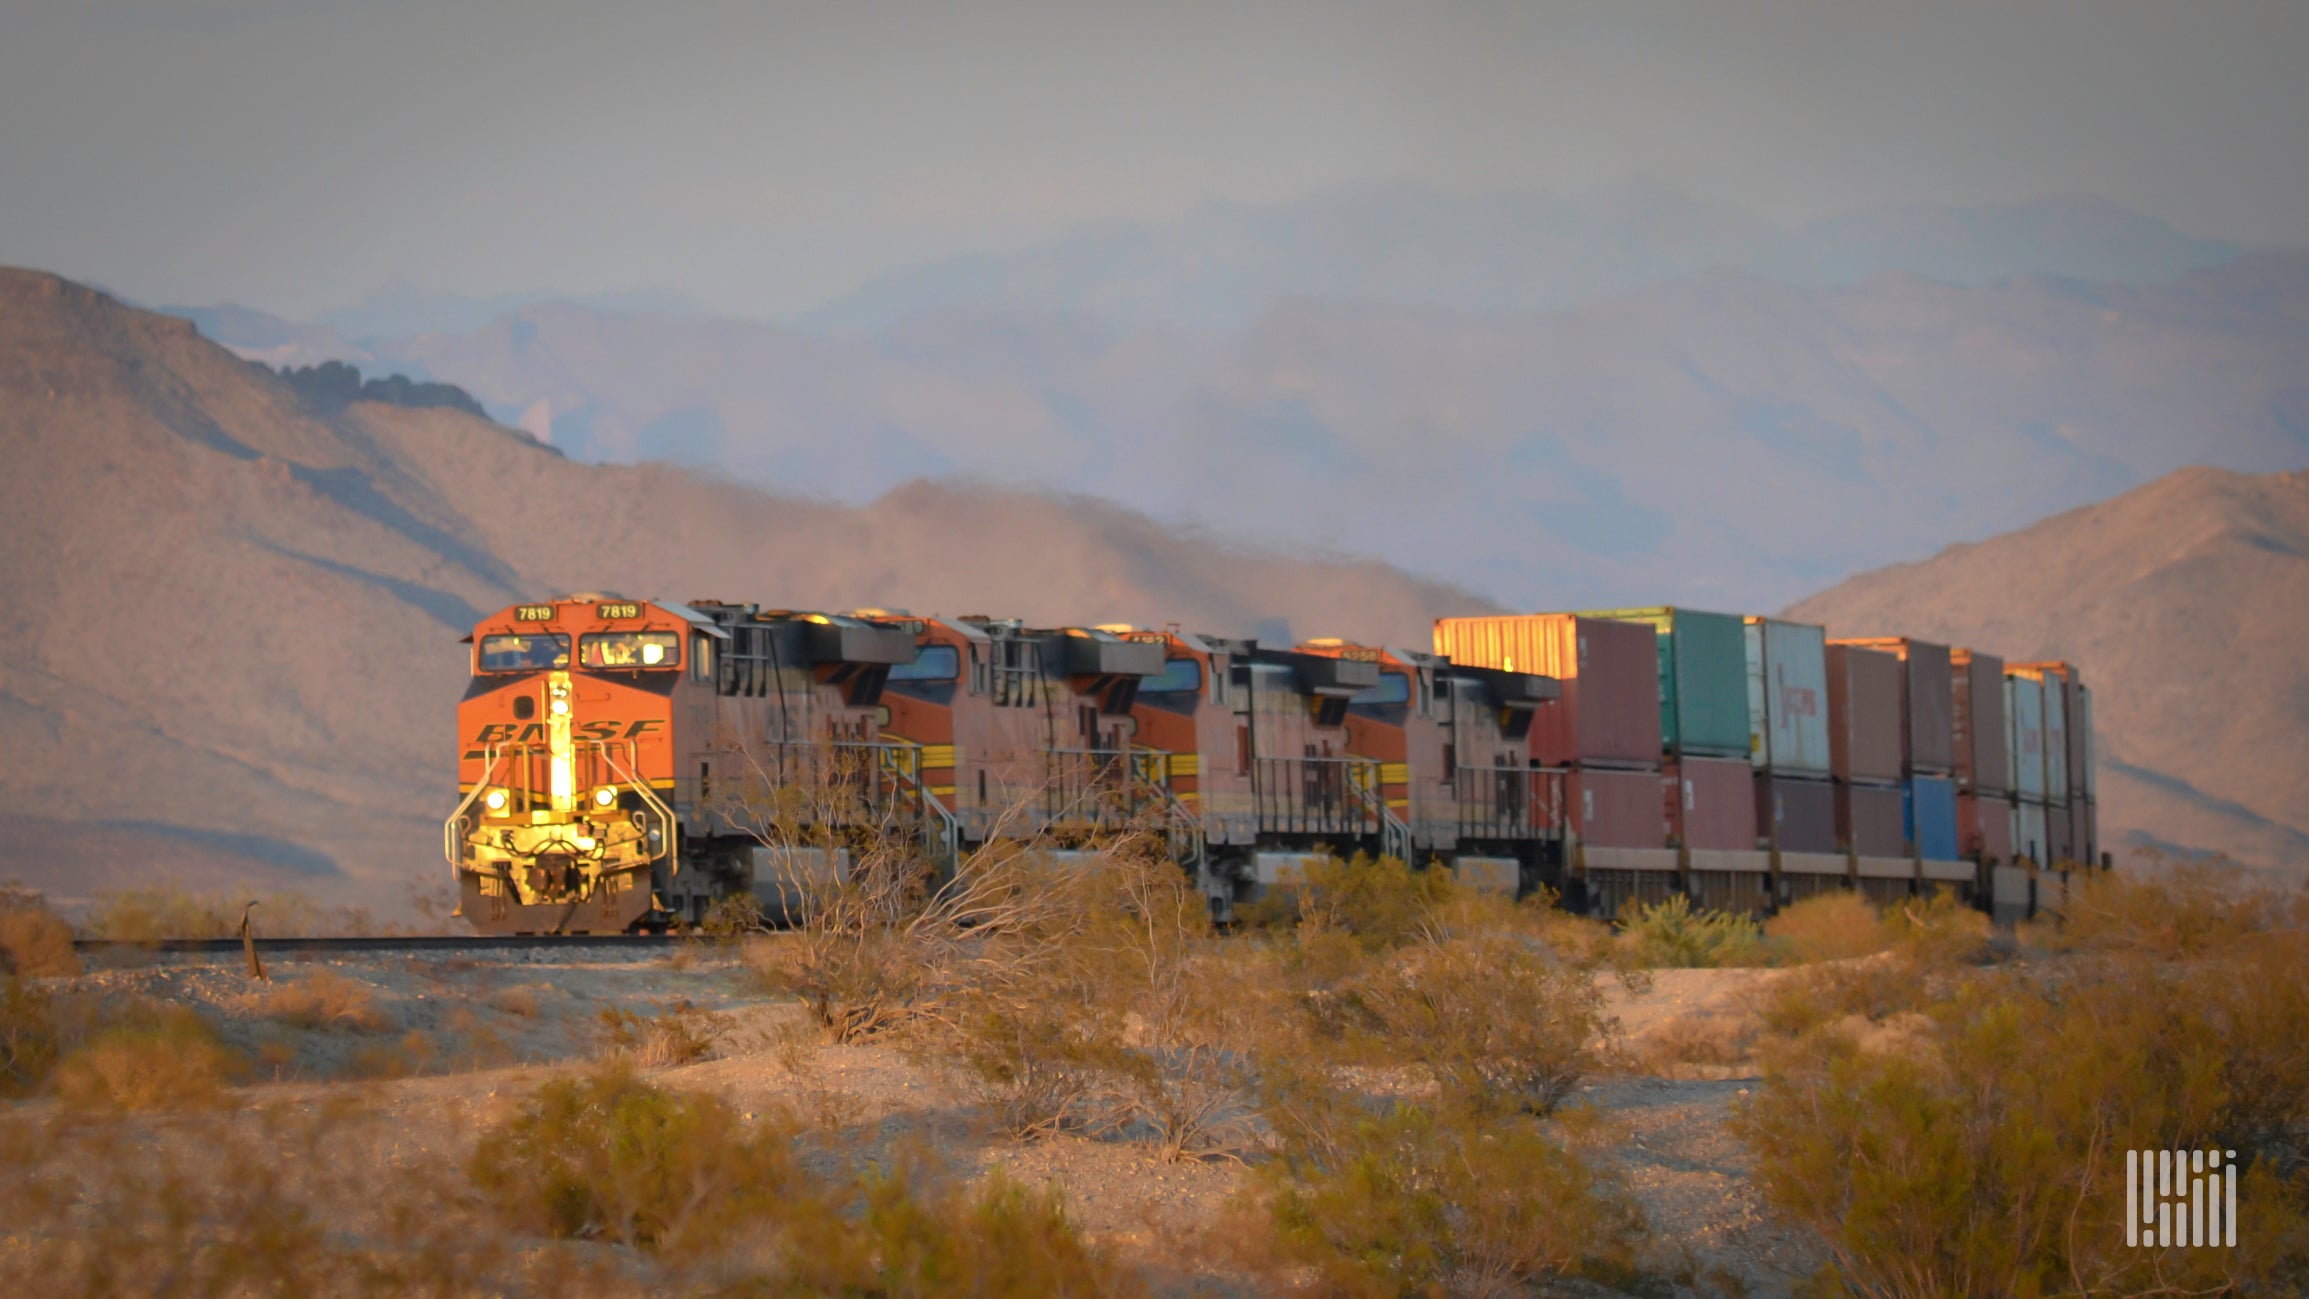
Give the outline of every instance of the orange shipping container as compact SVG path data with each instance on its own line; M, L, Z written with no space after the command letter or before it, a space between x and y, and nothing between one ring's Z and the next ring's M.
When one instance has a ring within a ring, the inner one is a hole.
M1991 864L2009 864L2013 859L2011 805L2001 797L1959 793L1958 800L1960 850L1965 857L1985 861Z
M1648 625L1562 614L1439 619L1434 626L1434 649L1459 664L1551 676L1562 682L1560 699L1537 706L1531 728L1533 756L1545 766L1603 766L1657 769L1662 749L1656 630Z
M1667 827L1663 813L1659 773L1652 771L1581 769L1566 776L1566 787L1574 818L1575 828L1582 841L1599 847L1657 849L1666 847Z

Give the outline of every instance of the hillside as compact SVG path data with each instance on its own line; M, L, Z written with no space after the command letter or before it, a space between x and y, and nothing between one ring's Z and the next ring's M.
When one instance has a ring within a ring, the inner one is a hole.
M2201 462L2257 473L2309 463L2309 253L2251 257L2164 283L2124 287L2031 275L1970 287L1890 274L1851 287L1809 288L1743 272L1706 273L1539 315L1299 298L1274 302L1227 336L1123 326L1093 314L968 306L918 315L861 339L759 323L540 303L472 332L371 340L346 354L367 368L453 382L583 461L674 459L774 487L864 502L915 476L956 476L1098 496L1149 514L1278 545L1320 544L1370 554L1533 608L1670 600L1705 606L1774 607L1865 569L2006 531ZM279 358L277 329L245 333L253 353Z
M1832 634L1882 634L1889 631L2001 649L2011 657L2063 658L2078 662L2095 691L2105 839L2116 848L2153 844L2194 852L2219 851L2253 864L2309 868L2309 594L2309 473L2250 476L2197 467L1984 543L1953 547L1929 560L1869 572L1792 606L1788 616L1827 624Z
M0 830L0 869L68 899L161 873L198 885L252 878L385 906L440 874L438 824L453 776L450 719L466 664L459 638L483 610L549 592L588 589L824 606L1013 613L1034 619L1178 621L1219 631L1347 635L1421 643L1434 615L1484 606L1477 598L1371 563L1242 551L1105 504L909 483L860 508L768 495L663 465L611 467L577 463L519 433L452 409L408 409L365 400L311 405L279 377L201 338L187 321L140 311L52 275L0 268L0 514L10 520L0 550L0 786L11 814Z

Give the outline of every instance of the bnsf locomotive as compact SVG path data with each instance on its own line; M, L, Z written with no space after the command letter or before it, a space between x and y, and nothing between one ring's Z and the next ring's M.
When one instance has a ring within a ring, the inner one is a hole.
M1702 690L1700 641L1676 642L1662 620L1655 677L1652 627L1571 615L1536 616L1561 647L1438 633L1438 642L1497 666L1475 666L1436 654L1315 639L1287 648L1166 628L1063 626L873 610L831 613L578 595L502 609L473 629L471 683L459 708L459 800L444 829L466 920L483 933L611 932L696 923L717 900L749 894L774 914L845 871L859 853L905 844L939 868L988 840L1031 840L1062 855L1131 831L1165 846L1202 887L1216 917L1316 853L1367 853L1450 867L1480 886L1519 893L1543 884L1591 910L1681 890L1710 904L1755 911L1827 884L1888 895L1952 880L1977 902L2036 899L2034 862L2091 861L2089 738L2068 731L2071 766L2056 770L2055 704L2089 724L2089 700L2069 665L1958 666L1957 697L1956 784L1901 757L1930 761L1928 714L1947 727L1948 651L1879 654L1868 641L1822 650L1819 630L1755 619L1721 615L1680 615L1686 637L1702 618L1725 623L1718 687ZM1814 688L1762 691L1797 663L1767 624L1808 655ZM2008 739L2015 765L2077 795L2065 811L2048 785L2002 775ZM1780 697L1826 698L1829 706L1783 714Z
M1324 850L1444 859L1512 890L1546 874L1561 836L1559 787L1529 763L1532 710L1558 694L1551 677L1456 665L1436 655L1320 641L1280 650L1250 640L1120 627L1037 627L984 617L923 618L874 610L835 614L580 595L505 609L474 628L471 684L459 708L460 800L444 830L466 920L484 933L600 932L699 920L715 900L748 891L774 909L790 900L797 876L837 873L862 834L916 836L928 856L947 861L992 837L1036 838L1064 850L1128 828L1156 831L1210 896L1215 913L1308 855Z

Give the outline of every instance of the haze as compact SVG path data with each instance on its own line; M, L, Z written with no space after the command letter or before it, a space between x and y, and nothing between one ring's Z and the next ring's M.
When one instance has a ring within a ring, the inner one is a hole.
M1166 220L1213 203L1275 204L1354 182L1410 182L1447 191L1533 190L1572 194L1644 179L1788 223L1886 204L1981 204L2090 193L2202 235L2250 245L2309 243L2309 8L2295 3L1732 4L971 6L503 3L297 4L274 0L10 0L0 18L0 261L77 274L148 302L241 302L300 319L348 306L389 282L469 295L646 289L747 318L793 319L883 273L954 252L1014 248L1088 220Z

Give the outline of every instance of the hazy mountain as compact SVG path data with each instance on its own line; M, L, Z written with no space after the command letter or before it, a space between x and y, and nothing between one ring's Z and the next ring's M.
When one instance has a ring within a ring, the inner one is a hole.
M1166 224L1116 223L1086 227L1015 251L952 257L885 276L803 318L805 328L868 335L926 313L957 309L1091 315L1115 325L1225 332L1243 328L1278 300L1296 297L1477 312L1544 313L1711 270L1743 270L1811 287L1848 286L1884 273L1908 273L1956 284L1980 285L2016 275L2052 274L2108 283L2160 283L2235 259L2240 249L2220 241L2194 238L2102 199L2068 198L1977 208L1914 206L1874 209L1784 229L1736 208L1646 184L1573 196L1514 192L1459 195L1398 184L1344 189L1265 209L1216 204Z
M1857 577L1789 608L1789 617L1826 623L1833 634L1908 634L1999 649L2012 658L2065 658L2077 663L2095 692L2104 840L2119 847L2151 844L2193 852L2218 851L2260 866L2309 867L2309 572L2309 473L2248 476L2202 468L2178 472L2104 503L2062 514L2019 532Z
M669 467L578 464L520 434L451 408L411 409L364 400L310 404L273 372L235 358L180 319L143 312L48 274L0 269L0 518L0 748L0 791L13 811L0 827L0 878L20 875L66 899L166 871L199 885L251 877L384 904L445 878L438 837L453 778L452 719L467 660L457 640L484 609L555 592L598 588L675 598L755 599L798 607L883 606L1075 620L1179 621L1223 631L1347 635L1422 644L1433 616L1487 606L1473 597L1370 562L1285 557L1179 533L1112 505L925 484L905 485L863 509L764 494Z
M366 368L452 382L580 459L705 464L777 489L865 502L912 477L948 475L1100 496L1153 515L1269 542L1374 554L1531 608L1658 599L1731 607L1774 607L1851 573L2102 499L2192 462L2263 472L2309 464L2309 254L2255 255L2166 285L2108 286L2032 275L1972 288L1888 275L1848 289L1806 289L1742 273L1716 272L1545 315L1489 314L1301 300L1278 305L1236 336L1117 328L1091 316L953 311L919 317L861 341L760 324L538 304L468 334L373 341L354 358Z

